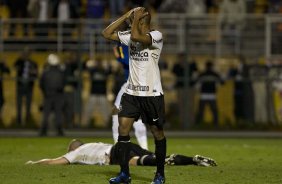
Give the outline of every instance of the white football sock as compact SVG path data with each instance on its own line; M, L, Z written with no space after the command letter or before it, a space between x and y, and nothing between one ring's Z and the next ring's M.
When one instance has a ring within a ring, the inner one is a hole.
M118 130L119 124L118 119L118 115L116 114L117 115L112 115L112 130L114 142L115 144L118 140L118 134L119 136Z
M144 149L147 149L148 150L147 134L147 130L145 124L141 122L143 121L140 119L138 119L135 123L134 121L133 128L134 126L135 135L139 145Z

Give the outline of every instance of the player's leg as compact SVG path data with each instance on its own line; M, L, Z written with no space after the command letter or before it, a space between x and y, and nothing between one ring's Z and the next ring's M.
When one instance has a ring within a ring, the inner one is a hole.
M164 167L166 155L166 138L164 134L163 126L165 122L164 116L165 114L164 96L162 95L160 96L153 97L145 99L144 98L144 102L142 102L143 108L144 106L142 114L141 112L142 121L148 124L153 135L155 142L155 152L157 169L155 177L152 183L152 184L157 183L165 183Z
M182 155L174 154L170 154L172 155L167 156L165 160L165 164L168 165L197 165L197 161L196 163L193 159L195 157L190 157Z
M168 165L195 165L207 167L212 167L217 166L217 165L216 161L208 157L203 156L199 155L195 155L194 157L191 157L183 155L176 154L172 154L166 157L165 164Z
M117 153L119 160L120 170L120 174L116 177L112 178L109 180L110 184L121 183L130 183L131 181L129 170L130 148L131 150L130 138L129 133L131 129L134 122L134 118L120 117L119 120L119 132L118 141L116 144L117 150L118 152Z
M120 174L116 177L110 179L110 183L130 183L131 180L129 170L129 164L130 152L131 146L129 133L132 127L135 120L139 118L140 115L139 110L136 106L137 102L135 97L127 94L123 94L121 104L122 108L119 109L119 132L118 141L116 145L117 147L118 152L117 154L120 159L119 160L120 170Z
M147 130L145 125L142 121L140 117L135 123L134 121L133 128L134 126L135 135L139 145L144 149L147 149L148 150L147 132Z
M195 165L207 167L211 166L212 167L217 166L217 165L216 161L211 158L199 155L195 155L193 158L193 160L196 164Z
M163 129L154 125L150 125L150 129L153 135L155 142L155 152L156 158L157 170L156 174L157 173L164 177L164 168L166 153L166 138L165 138Z
M114 106L112 110L112 129L114 142L116 143L118 138L118 113L121 100L122 96L122 95L124 92L124 90L125 84L124 84L119 91L117 96L116 97L114 104Z
M118 128L119 124L118 119L118 110L115 105L112 110L112 131L113 135L114 143L117 143L118 139Z
M119 130L118 142L117 144L119 148L119 157L121 158L120 163L121 168L121 172L126 172L124 173L129 174L129 169L128 165L130 149L131 149L130 138L129 133L131 129L134 122L134 118L120 117L119 120L119 126L118 130Z
M129 165L138 165L153 166L151 165L156 166L156 159L154 153L146 149L144 149L140 146L136 144L132 143L131 144L130 156Z

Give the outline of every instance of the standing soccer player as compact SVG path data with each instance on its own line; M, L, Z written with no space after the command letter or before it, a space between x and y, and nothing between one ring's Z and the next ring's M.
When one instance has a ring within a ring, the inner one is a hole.
M126 86L126 82L128 78L129 74L129 59L128 46L120 43L115 47L114 46L114 50L115 58L116 56L118 62L122 64L124 70L125 82L121 87L117 95L114 103L112 119L112 127L113 137L115 144L118 140L118 125L119 127L118 119L118 115L121 99L122 96L125 91ZM148 150L147 131L145 124L142 121L140 117L136 122L134 122L133 126L138 144L144 149Z
M166 140L163 129L163 126L165 122L164 115L164 99L159 70L158 63L163 45L162 35L159 31L151 30L150 24L151 20L150 14L142 6L131 10L109 25L103 32L104 37L110 40L119 41L129 47L129 77L127 81L125 92L122 97L119 115L119 134L117 146L119 147L118 152L120 160L120 174L116 177L110 179L109 184L130 183L131 181L128 162L129 158L130 144L130 138L129 133L134 122L141 116L141 118L144 123L148 124L155 140L155 149L157 170L154 178L152 184L160 184L165 183L164 166L166 151ZM127 20L128 20L132 13L134 17L133 20L131 30L127 31L121 31L117 32L118 27Z

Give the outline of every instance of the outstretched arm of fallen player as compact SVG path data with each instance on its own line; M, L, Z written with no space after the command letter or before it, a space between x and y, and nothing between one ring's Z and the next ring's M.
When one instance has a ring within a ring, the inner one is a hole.
M66 158L62 157L57 157L59 158L49 159L43 159L36 161L28 161L24 164L31 165L35 164L50 165L64 165L69 164L69 162Z

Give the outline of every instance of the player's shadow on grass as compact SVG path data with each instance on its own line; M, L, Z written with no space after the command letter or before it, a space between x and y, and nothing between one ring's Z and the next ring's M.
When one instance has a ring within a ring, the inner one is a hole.
M131 173L131 177L133 181L134 180L136 184L138 182L136 181L141 181L147 183L147 182L151 182L151 180L152 178L145 177L138 174L139 175L137 175L133 173ZM106 176L105 179L108 180L112 177L114 177L118 175L118 172L112 171L108 170L110 171L104 171L100 170L102 171L95 171L98 173L102 175L105 175Z

